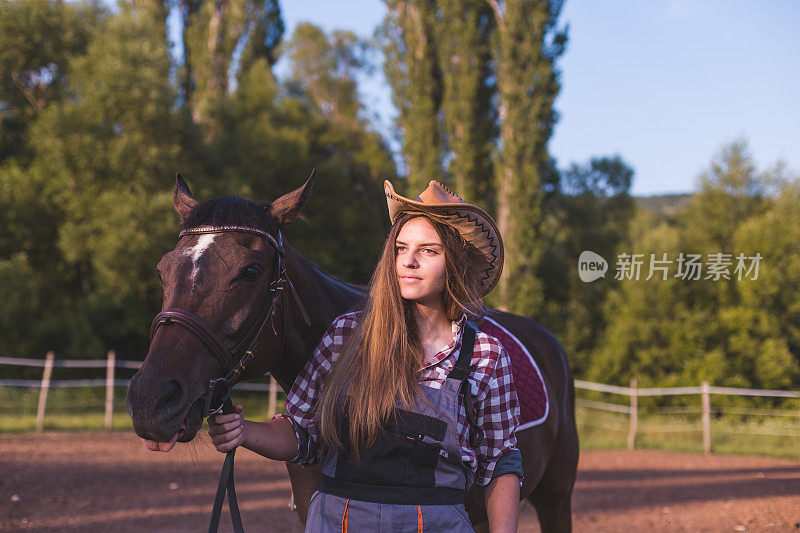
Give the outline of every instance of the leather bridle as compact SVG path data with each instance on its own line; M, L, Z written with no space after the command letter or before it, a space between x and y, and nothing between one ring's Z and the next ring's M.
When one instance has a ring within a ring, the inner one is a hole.
M276 238L266 231L255 228L239 226L200 226L179 232L179 239L190 235L224 233L248 233L258 235L266 239L276 249L273 277L269 285L269 290L257 316L239 342L231 349L226 348L226 343L195 314L181 308L167 308L158 313L151 324L150 333L151 342L160 328L176 324L184 327L202 342L221 364L223 369L230 369L225 377L210 379L202 416L206 417L219 412L226 414L234 412L229 391L241 378L254 356L261 333L269 321L274 336L278 336L274 321L278 301L287 285L307 326L311 325L309 317L287 273L284 262L285 252L282 235L279 229ZM222 504L227 490L229 507L235 532L243 531L234 489L233 466L235 448L227 453L220 479L209 531L217 531ZM282 331L280 337L280 347L272 367L276 366L283 352L286 335L286 307L284 306Z

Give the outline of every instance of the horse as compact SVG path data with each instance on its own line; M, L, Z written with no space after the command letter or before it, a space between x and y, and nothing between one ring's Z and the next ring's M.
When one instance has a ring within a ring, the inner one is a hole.
M270 374L284 391L288 391L326 329L336 317L357 307L366 288L345 282L324 272L284 241L281 230L299 216L315 182L313 173L303 185L269 203L229 196L198 203L180 174L176 176L173 204L180 217L182 233L175 248L163 256L157 266L163 285L162 311L153 324L150 347L141 367L130 382L126 402L137 436L158 443L160 451L168 451L178 442L191 442L202 425L209 380L234 374L248 380ZM490 309L491 319L515 336L536 359L550 405L542 423L517 431L517 443L522 455L524 478L519 495L535 507L543 533L572 531L571 498L577 470L578 441L574 415L574 384L564 348L551 332L531 319ZM305 525L310 498L322 478L320 466L305 467L286 462L299 520ZM489 531L484 487L475 484L465 492L465 505L475 531ZM247 340L247 364L231 359L232 346L239 346ZM164 327L175 323L184 327Z

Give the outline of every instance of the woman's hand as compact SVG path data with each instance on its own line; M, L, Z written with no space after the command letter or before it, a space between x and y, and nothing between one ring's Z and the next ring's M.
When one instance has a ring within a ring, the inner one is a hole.
M235 405L233 414L221 414L213 415L208 418L209 428L208 432L216 449L221 452L227 452L244 443L244 419L241 413L243 409L242 405Z
M298 441L291 421L284 418L278 418L262 423L243 419L241 405L235 405L233 414L221 415L213 415L208 418L209 426L209 434L216 449L221 452L227 452L239 446L243 447L270 459L288 461L298 454Z

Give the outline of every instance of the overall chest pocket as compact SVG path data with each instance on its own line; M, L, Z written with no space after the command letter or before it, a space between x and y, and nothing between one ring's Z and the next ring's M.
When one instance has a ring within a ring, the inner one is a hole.
M345 451L339 454L335 476L340 479L363 484L433 487L435 483L435 473L448 423L437 418L408 410L398 409L394 418L389 420L384 426L384 430L374 443L357 462ZM346 418L343 424L344 435L347 435ZM434 442L425 442L425 437Z

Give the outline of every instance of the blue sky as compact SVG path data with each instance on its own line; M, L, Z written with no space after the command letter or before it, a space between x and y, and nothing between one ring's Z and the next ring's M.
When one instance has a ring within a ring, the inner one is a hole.
M560 19L562 25L569 23L569 46L560 60L562 89L555 106L561 116L549 146L561 169L573 162L586 162L591 156L620 154L636 172L631 193L641 195L692 191L699 173L709 166L712 156L725 144L739 137L747 138L756 161L761 170L782 159L794 172L800 171L800 9L800 2L792 0L758 2L753 0L671 0L642 2L614 0L566 0ZM327 29L350 29L363 36L370 36L385 14L384 2L378 0L342 1L297 0L281 3L288 38L299 21L308 21ZM365 81L361 88L370 112L377 115L380 130L387 131L394 113L385 81L378 72L375 79Z

